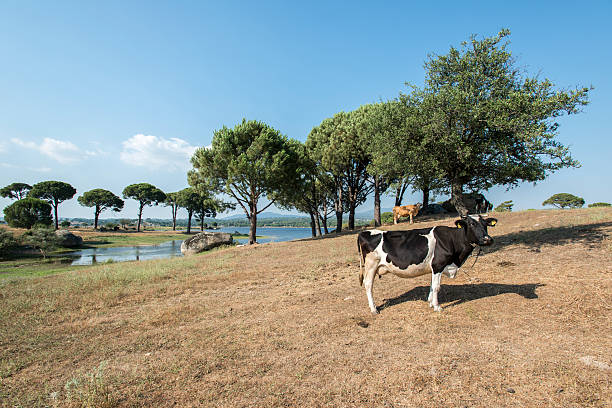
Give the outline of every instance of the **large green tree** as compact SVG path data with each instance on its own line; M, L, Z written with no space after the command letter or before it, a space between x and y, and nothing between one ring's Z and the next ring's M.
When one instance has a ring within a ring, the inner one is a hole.
M133 199L139 202L138 219L137 230L139 233L141 224L143 210L145 206L158 205L159 203L163 203L166 198L166 194L158 188L148 183L139 183L137 184L132 184L126 187L123 191L123 197L126 199Z
M42 199L52 205L54 212L55 229L58 230L58 208L59 204L66 200L71 199L77 192L74 187L67 183L59 181L45 181L33 185L32 189L28 193L28 197L32 197Z
M512 187L523 181L535 182L544 180L549 173L565 167L575 167L580 164L571 157L569 150L555 139L559 125L556 118L564 114L576 114L587 102L589 89L557 90L550 80L526 75L516 62L508 48L509 30L502 30L495 37L478 39L474 35L458 49L453 46L446 55L430 55L424 66L427 70L422 107L426 123L423 129L428 153L436 163L451 190L451 201L461 214L468 213L462 194L466 187L471 191L486 190L494 185L505 185Z
M17 228L23 228L30 229L35 225L52 225L53 221L51 214L52 208L47 202L36 198L27 197L13 203L10 205L4 208L5 221L11 226Z
M341 232L343 215L346 209L349 214L348 229L355 229L355 211L357 206L364 202L373 189L373 185L369 181L367 167L370 161L370 157L367 151L367 144L363 138L364 133L360 130L363 118L363 111L348 112L341 112L324 120L309 133L306 143L310 156L322 170L329 174L333 182L335 193L334 204L337 221L337 232Z
M94 207L94 229L97 229L99 216L101 212L107 209L111 209L113 211L118 212L122 210L124 206L124 201L110 191L103 189L94 189L84 193L83 195L77 198L77 200L82 206L89 207Z
M294 188L298 180L298 174L296 170L296 160L289 145L296 142L289 139L277 130L261 122L244 120L232 129L225 127L214 132L211 148L199 148L194 154L191 161L194 168L189 172L189 182L193 187L202 183L209 191L226 193L240 205L250 222L249 244L256 243L257 215L274 203L282 190L289 188ZM265 197L269 202L260 208L260 200Z
M0 196L13 199L19 200L26 197L27 193L32 189L31 185L25 183L21 183L17 182L18 183L13 183L0 189Z

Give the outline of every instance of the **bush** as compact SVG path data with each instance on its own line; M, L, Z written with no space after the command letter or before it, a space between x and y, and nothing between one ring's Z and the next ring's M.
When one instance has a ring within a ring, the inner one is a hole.
M391 212L383 212L381 215L381 221L383 224L388 223L393 223L393 213Z
M588 205L589 208L598 207L611 207L612 205L612 204L604 202L596 202L598 203L593 203Z
M16 228L22 228L31 229L34 225L39 224L47 226L52 224L52 219L51 212L52 208L50 204L42 200L34 198L25 198L15 202L4 209L5 219L10 226Z
M45 259L48 252L60 246L60 238L56 235L54 230L50 228L45 227L43 228L35 228L30 231L22 236L23 243L32 247L39 250Z
M11 232L6 230L2 228L0 231L0 255L3 255L7 253L11 250L18 246L18 243Z
M66 228L70 227L71 223L71 222L67 220L63 220L59 225L64 228Z
M493 210L496 212L511 212L514 204L513 204L512 200L508 200L501 203Z

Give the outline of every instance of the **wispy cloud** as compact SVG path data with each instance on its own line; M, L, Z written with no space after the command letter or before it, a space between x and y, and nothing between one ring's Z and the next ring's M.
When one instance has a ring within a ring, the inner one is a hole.
M63 141L50 138L44 138L41 144L29 141L24 141L17 138L12 138L11 141L18 146L38 151L56 161L63 164L68 164L77 162L82 160L83 156L79 148L71 142Z
M151 169L162 168L166 170L187 170L190 166L190 159L197 147L190 145L187 141L177 138L173 138L167 139L160 137L150 135L136 134L122 143L123 149L120 156L121 160L130 165L147 167Z
M37 172L50 172L52 168L44 167L21 167L8 163L6 163L0 162L0 167L5 168L16 168L14 169L23 168L21 169Z

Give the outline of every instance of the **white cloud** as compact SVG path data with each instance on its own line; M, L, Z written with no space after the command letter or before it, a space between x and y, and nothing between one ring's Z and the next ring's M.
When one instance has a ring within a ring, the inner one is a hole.
M123 150L120 156L121 160L130 165L146 167L152 169L162 168L166 170L186 170L190 168L190 159L197 147L191 145L184 140L177 138L163 139L165 138L149 135L138 134L121 143L123 144Z
M11 141L15 144L22 147L38 151L43 154L60 163L65 164L74 163L80 161L82 158L82 154L80 150L77 146L70 142L63 141L50 138L44 138L42 143L38 144L34 142L24 141L16 138L12 138Z
M0 153L5 152L6 150L6 145L2 142L0 142Z
M23 169L36 172L50 172L52 168L44 167L24 167ZM7 168L16 169L21 168L17 166L9 163L2 163L4 162L0 163L0 167Z

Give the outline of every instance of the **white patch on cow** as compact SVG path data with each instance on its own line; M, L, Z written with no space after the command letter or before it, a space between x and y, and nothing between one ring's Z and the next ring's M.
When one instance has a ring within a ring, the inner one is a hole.
M480 221L479 220L480 215L469 215L469 217L476 221Z
M429 303L430 307L433 307L434 311L438 312L443 309L439 306L438 299L438 293L440 289L442 273L432 273L432 281L430 291L429 299Z
M451 264L446 266L442 272L444 275L452 279L454 279L459 269L454 263Z
M434 256L434 252L436 244L436 239L434 235L434 231L435 227L433 227L428 234L422 236L426 238L428 242L428 253L420 264L412 264L403 269L395 265L391 262L387 262L387 254L383 249L383 245L384 237L374 251L379 259L378 274L383 275L390 272L399 277L404 278L412 278L433 272L431 264Z
M367 230L367 232L372 233L370 234L375 235L382 234L384 231L376 229L372 229L374 230Z

